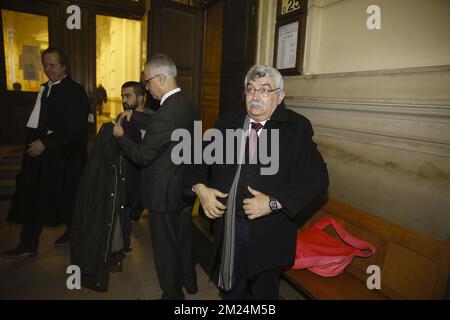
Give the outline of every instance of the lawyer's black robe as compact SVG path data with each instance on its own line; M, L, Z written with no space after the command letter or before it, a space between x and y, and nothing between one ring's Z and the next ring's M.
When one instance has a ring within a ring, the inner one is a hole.
M61 224L70 224L74 206L78 184L87 158L86 149L88 116L90 109L88 98L83 87L67 76L58 84L53 86L47 99L48 83L45 84L46 88L42 95L38 129L28 128L25 150L23 157L21 170L16 179L16 191L12 201L7 221L24 224L32 224L54 226ZM39 156L31 157L26 154L28 144L38 139L42 140L46 148Z

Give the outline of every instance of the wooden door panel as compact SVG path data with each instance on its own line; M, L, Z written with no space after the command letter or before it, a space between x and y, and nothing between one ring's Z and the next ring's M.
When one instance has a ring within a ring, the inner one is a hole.
M203 18L202 9L196 8L166 0L153 0L149 16L149 20L150 32L148 34L148 41L149 45L148 52L150 56L156 53L165 53L176 63L178 75L177 80L180 87L192 101L197 108L200 106L200 87L201 65L201 49Z
M217 119L219 112L220 86L221 59L222 49L222 28L223 6L221 1L219 1L207 8L205 14L204 42L203 61L202 88L202 112L203 130L205 130L212 127Z
M188 75L184 75L186 76L178 76L177 78L177 82L180 87L186 95L192 102L193 100L193 77Z
M161 52L170 52L172 60L177 61L177 67L180 69L194 70L195 66L195 59L194 61L195 52L194 48L195 42L195 16L190 13L182 12L169 8L162 8L162 23L161 27L165 34L165 39L161 43ZM175 28L172 26L178 26Z
M254 63L256 50L256 0L228 0L223 2L223 30L222 53L220 109L220 114L230 111L238 109L242 107L243 97L244 79L247 71Z

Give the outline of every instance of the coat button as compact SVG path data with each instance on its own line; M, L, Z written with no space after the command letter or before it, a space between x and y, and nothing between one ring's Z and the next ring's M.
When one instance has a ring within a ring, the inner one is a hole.
M121 206L121 209L124 209L124 206Z
M114 193L111 193L111 197L115 196L114 195Z
M122 178L122 181L125 181L125 178Z
M109 222L107 225L108 227L112 225L110 224Z

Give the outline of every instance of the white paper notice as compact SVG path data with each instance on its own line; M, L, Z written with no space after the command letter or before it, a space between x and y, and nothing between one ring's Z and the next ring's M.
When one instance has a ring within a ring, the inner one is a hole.
M298 21L279 27L278 40L277 65L277 69L282 69L295 68L297 52L297 44L299 23Z

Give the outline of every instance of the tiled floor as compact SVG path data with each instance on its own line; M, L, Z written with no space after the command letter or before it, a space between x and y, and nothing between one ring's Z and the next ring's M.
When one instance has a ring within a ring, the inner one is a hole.
M0 299L137 299L158 299L161 295L155 270L147 216L143 216L139 222L134 223L133 228L132 239L133 253L125 258L123 272L111 273L108 293L98 293L89 289L73 290L67 289L66 284L68 276L66 269L70 262L70 251L69 247L61 248L54 248L53 242L65 231L64 227L50 228L44 228L40 240L38 256L15 259L0 258ZM5 219L10 202L0 201L0 251L12 248L17 244L19 238L20 226L7 223ZM201 267L197 264L197 269L199 292L194 295L185 294L187 299L200 299L215 300L220 299L219 291L212 282L209 282L208 277ZM282 299L302 299L295 291L282 281L280 289L280 295Z

